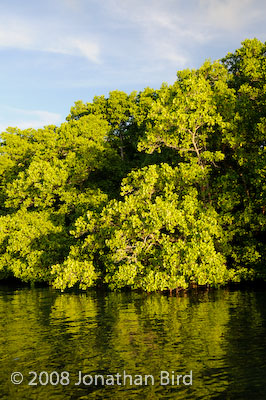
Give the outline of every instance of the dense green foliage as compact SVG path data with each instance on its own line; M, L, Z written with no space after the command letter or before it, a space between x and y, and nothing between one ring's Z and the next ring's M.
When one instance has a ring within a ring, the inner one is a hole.
M241 48L217 62L206 62L197 70L185 70L177 73L177 79L173 85L163 84L159 91L146 88L143 92L128 94L117 91L111 92L108 98L98 96L90 103L76 102L65 122L60 127L48 126L38 130L10 128L0 136L0 277L14 276L25 281L46 281L61 289L77 285L84 290L92 285L107 284L112 288L133 287L149 291L185 288L193 284L214 286L243 279L266 278L265 206L266 196L265 174L266 170L265 136L266 128L266 45L254 39L244 41Z

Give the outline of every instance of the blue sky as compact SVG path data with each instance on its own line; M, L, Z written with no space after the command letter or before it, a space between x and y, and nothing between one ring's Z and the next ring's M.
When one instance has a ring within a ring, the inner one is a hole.
M215 60L238 48L244 39L256 37L261 41L266 42L266 0L60 0L48 0L44 1L28 0L0 0L0 80L1 84L0 99L0 132L11 126L17 126L22 129L30 127L36 128L51 124L60 125L68 114L71 106L78 100L91 101L95 95L108 95L109 91L118 89L129 93L134 90L141 90L148 86L158 89L163 82L174 83L177 70L188 68L197 68L207 59Z

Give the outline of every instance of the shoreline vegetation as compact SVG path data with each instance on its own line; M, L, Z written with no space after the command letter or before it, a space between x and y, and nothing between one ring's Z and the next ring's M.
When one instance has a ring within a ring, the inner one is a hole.
M182 297L204 295L210 293L214 293L220 290L227 292L232 292L239 291L243 292L248 291L265 291L266 287L266 279L255 279L250 280L242 280L238 282L230 282L217 286L192 284L185 288L178 288L170 290L169 289L152 291L153 292L144 291L141 289L135 289L133 292L136 293L146 295L163 295L167 297ZM83 289L80 289L79 285L74 285L63 290L59 291L46 281L22 281L21 279L10 276L0 280L0 289L14 290L31 289L36 290L51 289L63 294L81 294L98 293L104 295L115 291L111 290L107 284L100 284ZM119 293L132 293L132 289L126 286L119 289Z
M23 282L46 283L62 291L71 288L85 289L104 286L114 290L131 288L148 292L158 291L174 293L194 287L216 287L244 282L266 282L266 217L265 213L266 197L266 44L256 39L246 39L236 51L215 62L206 61L199 69L179 71L173 85L164 84L157 90L149 88L129 94L119 91L110 92L109 97L96 96L91 103L76 102L63 124L58 127L51 125L38 130L9 128L0 135L0 279L18 279Z

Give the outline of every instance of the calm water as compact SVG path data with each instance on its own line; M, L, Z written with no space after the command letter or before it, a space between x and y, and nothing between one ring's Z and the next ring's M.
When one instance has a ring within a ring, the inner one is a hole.
M0 398L9 400L32 399L50 400L85 399L238 399L258 400L266 398L266 291L235 291L221 290L182 297L168 297L160 295L147 295L132 293L109 293L63 294L48 288L37 289L0 287ZM166 370L163 383L167 383L166 372L172 376L182 375L178 384L161 385L160 372ZM24 379L20 385L12 384L10 378L13 371L23 373ZM98 380L95 385L95 375L103 375L104 385ZM132 377L132 386L128 377L124 383L123 372ZM145 374L153 377L148 378L145 386ZM79 384L79 373L84 381ZM38 385L28 385L31 381Z

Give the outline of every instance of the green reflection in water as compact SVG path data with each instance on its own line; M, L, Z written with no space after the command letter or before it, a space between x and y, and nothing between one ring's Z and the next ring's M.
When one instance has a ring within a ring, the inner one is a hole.
M264 399L264 385L266 374L266 353L265 332L266 297L265 292L221 290L180 297L167 297L155 294L150 296L136 293L100 293L92 292L80 294L59 293L51 289L20 289L0 288L0 355L1 359L0 376L0 388L1 398L10 400L31 399L174 399ZM124 370L131 376L150 374L154 377L154 386L150 380L147 386L129 385L129 379L126 385L103 386L99 385L76 385L79 373L104 376L122 374ZM70 384L66 386L49 384L33 386L28 385L33 375L29 376L29 371L70 372ZM179 385L160 385L160 374L162 370L184 375L192 370L193 378L193 386ZM11 384L10 377L12 371L20 371L25 377L21 385Z

